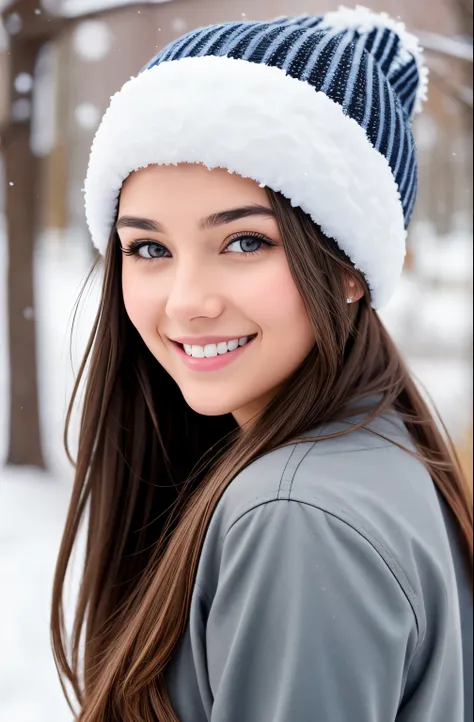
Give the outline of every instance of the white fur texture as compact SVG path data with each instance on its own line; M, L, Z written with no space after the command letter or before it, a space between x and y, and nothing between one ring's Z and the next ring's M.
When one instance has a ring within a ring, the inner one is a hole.
M392 296L404 264L406 234L399 192L386 158L373 147L362 127L343 113L340 106L305 82L292 78L277 68L224 57L209 56L162 63L131 79L114 96L94 139L85 186L86 216L93 242L101 253L105 251L114 219L122 183L132 171L154 164L202 163L210 169L220 167L280 192L312 217L327 236L332 237L365 275L371 289L374 308L383 306Z
M401 45L401 51L397 60L400 65L405 65L413 56L417 62L420 81L417 93L414 113L422 112L424 102L428 98L429 70L425 61L423 50L416 36L408 32L404 23L389 16L386 12L376 13L363 6L358 5L354 8L348 8L341 5L338 10L327 13L324 17L324 21L319 25L320 29L328 28L341 29L346 28L356 30L361 33L369 33L376 28L388 28L398 35Z

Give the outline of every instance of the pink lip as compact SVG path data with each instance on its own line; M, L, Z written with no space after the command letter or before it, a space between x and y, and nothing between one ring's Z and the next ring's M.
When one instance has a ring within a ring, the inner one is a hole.
M212 371L220 369L238 359L252 343L254 339L245 345L238 348L234 351L214 357L204 358L195 358L187 355L183 348L179 343L173 342L173 346L180 357L187 367L196 371ZM203 344L195 344L199 345Z

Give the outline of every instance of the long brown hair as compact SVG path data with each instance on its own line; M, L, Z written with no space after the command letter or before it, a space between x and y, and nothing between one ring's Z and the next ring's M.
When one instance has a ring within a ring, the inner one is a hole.
M125 313L121 289L121 251L114 231L106 254L102 299L69 408L65 437L67 447L69 420L82 375L87 374L74 486L54 579L51 624L53 650L65 693L70 683L80 705L79 722L177 722L165 686L165 671L187 624L192 592L201 548L213 510L226 487L237 473L261 455L297 439L303 433L329 421L345 417L351 405L368 397L381 398L364 424L393 406L401 414L421 459L450 508L469 570L472 566L472 508L470 493L448 433L442 434L373 307L365 280L333 242L327 239L301 209L294 209L279 193L267 192L276 213L291 271L315 332L315 347L249 430L240 430L232 416L202 417L187 406L176 384L151 355ZM82 520L88 511L85 562L69 649L64 620L63 597L66 574ZM364 297L352 307L346 304L345 273L362 285ZM81 635L85 643L84 659L80 659Z

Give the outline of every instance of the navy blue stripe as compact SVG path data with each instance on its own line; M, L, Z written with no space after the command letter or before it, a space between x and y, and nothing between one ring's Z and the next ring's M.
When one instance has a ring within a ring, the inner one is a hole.
M414 139L412 137L411 142L411 150L409 163L407 164L409 167L409 172L406 180L404 185L401 190L404 196L408 196L410 193L414 175L416 174L417 164L417 155L414 143Z
M233 47L228 50L227 55L229 57L240 59L248 44L255 35L257 35L260 29L258 24L252 24L248 31L242 34L237 40Z
M408 226L414 210L416 201L418 194L418 166L415 166L415 181L413 184L413 190L410 196L410 202L408 206L406 219L406 225Z
M415 163L415 170L413 183L409 189L408 200L405 212L405 226L407 227L412 216L417 197L418 179L418 169Z
M373 53L374 45L379 36L380 28L374 28L371 32L366 35L366 41L365 48L368 53ZM357 33L360 35L360 32Z
M362 35L357 42L347 86L343 104L343 107L347 109L351 106L353 99L354 88L358 80L361 67L361 63L362 57L365 47L366 38Z
M418 85L414 90L412 95L405 101L404 106L409 119L413 116L417 99Z
M395 99L392 92L387 92L390 114L389 121L387 125L387 135L388 139L386 156L390 164L392 163L392 157L396 143L396 137L399 132L397 126L397 117L395 105Z
M219 50L215 54L220 56L224 56L228 54L233 48L236 40L239 42L253 29L244 24L239 24L233 31L221 46Z
M301 75L302 80L311 82L310 80L314 74L315 68L322 53L338 34L338 31L332 30L322 35L320 41L311 54Z
M281 26L277 26L272 28L265 26L262 30L254 36L243 53L242 54L242 59L248 60L252 59L253 54L257 51L257 57L263 62L264 53L262 52L265 47L265 51L274 39L281 34Z
M403 204L403 208L404 216L407 217L412 209L415 201L416 195L417 183L416 185L417 178L417 174L416 163L413 167L412 172L409 183L406 190L402 196Z
M343 105L348 79L352 63L352 58L354 51L354 44L350 43L345 49L339 67L333 77L331 85L328 89L327 94L332 100L342 106Z
M189 45L193 39L201 34L201 30L199 29L185 36L180 38L175 42L170 44L162 51L158 54L157 59L160 62L166 61L173 57L177 50L186 45Z
M386 125L386 111L388 102L389 92L388 84L384 79L381 73L379 73L379 94L381 99L379 110L380 114L379 119L379 128L375 145L376 149L385 155L388 145L388 135Z
M174 52L173 51L167 59L168 61L176 60L182 57L194 54L193 51L197 44L200 43L205 35L202 29L197 35L188 39L188 41L177 45L177 47Z
M387 28L378 28L376 36L374 40L372 48L369 51L369 47L366 48L377 62L379 63L382 56L384 52L387 41Z
M327 92L340 68L342 58L348 45L353 41L354 33L348 32L338 39L339 43L328 68L325 74L325 79L320 89L324 92Z
M314 28L306 28L299 39L293 44L292 48L287 57L285 64L285 69L292 74L294 71L293 64L297 62L300 67L304 67L306 63L303 56L305 44L309 45L309 41L314 37Z
M414 152L410 152L410 147L407 152L407 156L405 159L405 169L400 183L400 187L399 189L403 199L406 195L407 185L410 179L413 169L414 164L416 156ZM408 141L409 146L411 145L409 136Z
M407 135L405 129L405 124L401 106L400 105L397 109L399 123L398 124L400 135L400 142L398 148L397 159L394 170L394 176L397 183L400 187L400 170L402 167L402 162L405 156L405 146L407 139Z
M364 129L368 128L373 110L374 81L376 81L375 74L375 61L373 56L370 53L367 58L368 67L367 70L366 98L365 103L365 113L361 124Z
M413 78L417 76L418 72L418 68L415 62L414 62L407 65L405 69L401 73L397 73L394 77L390 78L391 85L396 91Z
M203 32L200 38L196 38L194 42L188 48L186 53L193 57L197 57L201 55L203 50L206 52L206 48L211 45L215 37L215 28ZM180 55L182 58L182 49Z
M388 74L389 70L398 50L399 50L400 42L398 36L392 33L390 39L386 44L384 52L380 59L379 63L382 71L386 75Z
M234 35L236 31L233 26L223 25L220 31L215 34L204 44L199 52L200 56L209 55L213 55L218 52L220 48L224 45L226 40ZM238 29L240 31L240 23Z
M262 59L263 63L277 64L280 50L289 36L296 34L300 34L301 31L293 26L289 26L282 31L279 37L275 38L266 51Z
M407 83L406 87L401 91L398 97L402 104L405 105L408 100L412 97L414 92L416 94L418 87L417 76L411 82Z

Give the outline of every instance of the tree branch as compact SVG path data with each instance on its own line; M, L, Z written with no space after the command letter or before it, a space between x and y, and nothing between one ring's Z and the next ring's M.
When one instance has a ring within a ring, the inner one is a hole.
M0 18L5 23L6 19L14 12L21 16L23 23L21 35L27 38L42 38L44 42L57 38L66 30L78 23L92 19L106 17L112 12L113 8L107 8L92 10L80 15L64 16L44 10L39 14L34 11L38 9L38 0L13 0L13 2L0 12ZM149 8L153 1L141 0L141 2L133 3L134 8L142 9ZM132 5L131 1L118 7L113 11L118 12Z
M473 44L459 38L442 35L438 33L429 32L422 30L413 30L414 34L418 37L425 50L453 58L462 60L473 63Z

